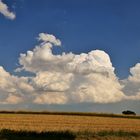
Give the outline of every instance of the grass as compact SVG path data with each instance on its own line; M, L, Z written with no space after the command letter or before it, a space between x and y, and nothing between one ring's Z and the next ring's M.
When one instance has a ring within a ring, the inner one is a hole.
M23 140L67 140L65 139L70 140L74 140L76 137L74 133L67 131L59 131L45 132L41 132L39 133L35 131L18 131L12 130L4 129L0 131L0 139L13 140L20 140L18 139Z
M134 139L139 139L140 137L140 133L132 132L116 131L118 132L112 131L107 131L95 132L97 133L86 131L80 132L64 131L60 131L44 132L40 132L40 133L33 131L17 131L4 129L0 131L0 139L3 140L22 140L70 140L91 139L103 139L105 138L114 140L115 138L120 139L118 138L122 138L123 140L131 138Z

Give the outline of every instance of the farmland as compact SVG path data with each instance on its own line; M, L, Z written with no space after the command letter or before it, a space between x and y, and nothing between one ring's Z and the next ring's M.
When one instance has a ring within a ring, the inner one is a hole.
M115 139L116 137L120 139L129 139L131 136L136 139L140 139L140 119L138 115L138 117L132 116L127 118L126 116L118 115L112 117L108 115L105 116L97 114L89 115L85 113L85 114L80 115L80 113L76 115L77 114L57 113L49 113L44 114L38 113L39 114L33 113L1 113L0 116L0 124L1 136L3 136L8 133L13 134L17 134L21 132L26 136L26 132L28 135L34 133L40 135L38 134L45 136L45 134L49 133L49 134L58 135L62 134L71 137L71 139L81 137L80 139L82 139L82 137L90 137L90 139L95 138L95 135L99 135L102 138Z

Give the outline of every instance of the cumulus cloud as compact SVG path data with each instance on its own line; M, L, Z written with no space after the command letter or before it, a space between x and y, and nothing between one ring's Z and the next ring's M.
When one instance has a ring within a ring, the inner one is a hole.
M43 41L44 43L48 43L46 42L51 43L52 43L52 44L57 46L61 46L61 42L58 38L57 40L55 36L50 34L40 33L38 39L39 41Z
M49 39L48 35L49 36L53 36L48 34L41 33L43 37L38 37L41 38L45 38L47 39L42 39L42 41L40 45L36 46L33 50L34 51L27 51L27 53L25 54L20 54L19 62L21 66L21 68L18 68L17 71L24 70L36 73L36 72L43 71L48 71L63 72L70 73L68 72L76 73L87 74L92 72L97 73L97 72L101 73L108 74L114 73L114 69L112 66L112 64L108 55L103 51L99 50L95 50L88 53L82 53L77 55L70 52L71 53L63 53L60 55L54 55L52 52L52 48L54 44L56 45L56 43L55 42L59 41L54 36L52 38L54 39ZM58 45L60 45L60 43L57 44Z
M50 92L45 92L41 94L34 99L36 100L33 100L34 103L39 104L66 104L67 102L67 95L66 97L65 93L61 92L62 93L57 92L53 92L49 93Z
M43 89L46 91L51 91L55 92L53 91L61 92L65 91L69 88L70 82L71 80L72 82L73 74L69 73L70 74L63 74L63 75L60 73L52 72L48 72L44 71L46 72L39 72L37 73L35 79L34 77L32 83L34 84L36 88Z
M84 78L84 81L82 82L80 82L79 86L72 92L73 98L77 100L74 102L83 102L106 103L117 102L122 100L126 97L125 96L122 91L121 92L122 87L119 83L115 76L108 76L97 73L90 73L90 74L81 78ZM75 98L76 96L77 98L77 99ZM73 88L72 86L71 88Z
M27 99L31 96L32 96L34 90L32 86L30 86L29 79L29 77L19 77L12 75L5 70L1 65L0 68L0 103L5 104L13 104L20 103Z
M132 81L138 83L136 82L140 82L140 63L137 63L134 67L130 68L130 72L131 74L128 78L129 81Z
M2 14L9 19L13 20L13 18L14 20L16 16L15 13L9 11L8 7L5 3L4 4L2 0L0 0L0 13Z
M55 55L52 53L53 45L57 46L61 45L56 37L43 33L39 34L39 39L41 42L41 44L35 47L33 51L29 51L25 54L21 54L19 60L21 67L16 70L20 71L23 70L31 72L37 75L31 79L31 83L37 94L33 102L38 103L44 103L48 104L55 103L62 103L60 104L68 103L91 102L104 103L121 101L126 97L121 90L122 88L114 72L114 68L111 63L109 55L103 51L99 50L95 50L88 53L75 54L71 53L63 53L59 55Z
M126 96L126 99L136 100L140 100L140 63L137 63L134 67L130 68L130 74L127 79L125 79L121 81L122 85L124 85L123 92L127 95L129 96Z
M71 52L69 53L53 54L53 46L61 46L61 41L55 37L55 36L43 33L40 33L38 39L40 43L32 50L27 51L27 53L20 54L19 61L20 67L15 70L19 72L23 70L25 71L32 72L35 76L20 77L12 75L5 71L3 67L0 67L0 99L0 103L7 103L11 104L24 103L49 104L62 104L81 103L85 102L96 103L113 103L118 102L124 100L140 100L140 79L139 81L140 74L139 72L140 68L140 64L138 64L134 67L130 69L131 75L126 79L120 81L115 74L115 69L112 65L109 55L105 52L100 50L94 50L88 53L75 54ZM135 94L133 93L135 90ZM129 91L129 93L126 92Z
M5 101L1 103L6 104L17 104L22 102L22 98L18 96L11 94L9 94Z

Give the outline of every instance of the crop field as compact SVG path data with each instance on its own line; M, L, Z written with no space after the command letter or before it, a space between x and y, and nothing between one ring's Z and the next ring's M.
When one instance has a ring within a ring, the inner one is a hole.
M139 117L134 118L112 117L105 117L97 115L97 116L79 115L75 115L48 114L16 114L12 113L6 114L2 113L1 115L0 113L0 123L1 137L6 133L10 133L12 136L12 132L17 133L24 132L26 136L27 131L28 132L32 134L33 132L37 134L44 134L42 135L49 133L49 134L53 133L54 136L55 132L58 134L60 132L64 134L68 134L73 136L72 140L75 137L76 140L80 136L79 140L80 139L82 139L82 137L94 137L94 139L96 134L100 135L101 136L97 138L99 139L104 137L102 136L106 136L103 138L110 139L115 139L117 136L117 139L129 139L131 135L131 138L132 136L134 140L136 139L140 139L140 121Z

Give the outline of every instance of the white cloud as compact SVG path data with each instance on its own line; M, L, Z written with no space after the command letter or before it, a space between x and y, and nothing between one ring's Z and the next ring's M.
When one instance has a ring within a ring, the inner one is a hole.
M63 72L70 73L68 72L76 73L87 74L92 72L108 74L109 73L114 73L114 69L112 66L112 64L108 55L103 51L99 50L95 50L88 53L82 53L78 55L71 53L62 53L62 55L54 55L52 52L52 48L55 41L56 43L58 39L55 39L57 38L53 36L53 37L53 39L49 39L48 40L48 36L52 36L47 34L41 33L44 36L41 38L47 38L46 40L44 39L41 40L44 42L34 48L33 51L27 51L27 53L25 54L20 54L19 62L22 67L23 68L18 68L17 71L24 70L36 73L36 72L43 71L48 71Z
M106 103L117 102L123 100L125 96L122 91L121 92L122 87L119 83L115 76L112 75L108 76L98 73L92 73L84 77L84 81L80 83L78 87L77 86L76 91L72 91L74 92L72 93L74 98L77 97L76 101L74 102L87 102L102 103Z
M17 104L22 102L22 98L12 94L9 94L5 101L4 100L3 104Z
M55 39L57 38L53 35L44 33L40 33L38 39L39 41L43 41L43 43L50 43L57 46L61 46L61 41L59 39Z
M20 54L19 62L22 67L17 70L24 70L35 73L37 75L31 80L31 84L36 92L37 93L34 102L39 103L62 103L60 104L75 102L75 103L84 102L95 102L100 103L117 102L123 100L125 96L121 90L122 88L114 72L114 67L113 67L108 54L103 51L99 50L95 50L88 53L75 54L71 53L63 53L60 55L55 55L52 53L53 45L60 45L60 43L55 43L59 40L54 36L42 33L38 36L43 42L39 45L34 48L33 51L29 51L25 54Z
M46 92L47 93L43 92L45 93L42 92L40 95L36 96L35 100L32 102L39 104L66 104L67 102L67 95L66 97L65 93L61 92L62 93L58 92L50 92L52 93Z
M11 73L6 72L4 68L1 65L0 70L0 103L5 104L14 104L22 102L25 100L26 100L32 96L33 93L34 95L34 90L32 86L30 85L29 81L29 77L19 77L9 74Z
M106 52L99 50L94 50L88 53L75 54L70 52L71 53L64 53L57 55L53 54L53 46L61 46L61 41L52 35L41 33L39 36L39 40L42 42L31 51L27 51L25 54L21 54L19 60L19 64L22 66L16 70L19 72L23 70L28 71L34 73L35 76L27 77L20 77L12 75L4 70L3 67L0 67L0 103L10 104L23 103L49 104L59 104L80 103L84 102L97 103L112 103L121 101L126 100L140 100L140 79L139 81L140 73L140 65L138 64L130 70L131 74L127 79L120 81L114 72L115 68L113 67L109 56Z
M73 74L69 73L67 74L63 74L62 76L62 73L50 72L48 72L44 71L46 72L41 72L37 73L35 78L33 78L33 81L32 81L36 88L43 89L45 91L51 91L55 92L53 91L61 92L66 91L69 87L71 80L72 82Z
M15 19L16 16L15 13L9 11L8 7L4 2L3 4L2 0L0 0L0 13L4 15L6 17L12 20Z
M130 74L128 78L121 81L121 83L124 85L123 92L127 95L129 96L126 96L126 99L131 100L140 100L140 63L137 63L134 67L130 68Z
M140 82L140 63L137 63L134 67L130 68L130 71L131 75L127 78L131 81L136 82Z

